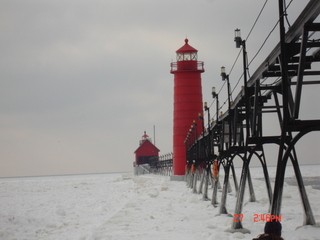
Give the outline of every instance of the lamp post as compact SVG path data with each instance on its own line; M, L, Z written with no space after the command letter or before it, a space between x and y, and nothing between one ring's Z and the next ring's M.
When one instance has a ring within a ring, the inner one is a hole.
M243 68L244 84L243 92L244 94L245 108L246 134L246 138L248 139L250 133L249 126L249 117L250 111L248 95L247 82L247 62L246 41L241 39L241 34L240 29L236 28L238 29L235 29L235 36L234 40L236 44L236 48L240 48L242 45L243 57ZM242 206L244 197L245 187L246 180L249 173L249 163L247 160L247 153L248 155L247 147L248 141L246 141L245 145L245 149L244 161L245 165L243 167L242 174L241 172L240 188L238 192L235 214L240 215L242 211ZM242 228L242 224L239 220L239 222L234 222L232 228L234 229L238 229ZM249 182L249 186L250 188L250 184Z
M230 117L231 111L230 112L231 107L231 103L230 98L231 93L230 92L230 88L229 75L226 74L225 68L223 65L221 68L221 76L223 81L227 81L228 100L228 129L229 133L228 134L229 146L231 146L231 115Z
M219 115L219 102L218 93L217 95L215 87L212 87L212 97L216 99L216 124L218 123Z
M236 44L236 48L240 48L242 45L243 55L243 67L244 85L244 94L246 113L246 133L247 137L248 137L250 133L249 128L249 105L247 89L247 58L246 45L246 41L241 39L241 32L239 28L235 29L235 36L234 40Z
M197 137L198 137L197 132L197 125L196 120L193 120L193 124L192 125L194 130L195 140L195 146L194 144L195 150L195 159L193 161L194 165L193 180L193 193L196 193L197 191L196 186L197 188L197 165L199 164L198 161L199 152L198 149L198 144L196 144L198 140Z
M210 129L210 110L209 112L210 109L207 104L207 102L204 102L204 110L208 112L208 132Z
M210 130L211 128L210 119L211 121L210 116L210 109L207 104L207 102L204 102L204 110L208 112L208 125L207 132L208 130L208 135L210 135ZM211 154L211 145L209 141L208 143L209 155ZM209 159L208 160L209 162Z
M236 44L236 48L240 48L242 45L243 51L243 65L244 83L244 95L246 95L247 87L247 73L246 75L247 67L247 58L246 45L246 41L241 39L241 32L239 28L235 29L235 36L234 40Z
M202 129L202 134L204 137L205 133L204 118L201 113L198 113L198 118L201 122L202 126L201 125Z
M203 194L203 200L208 200L208 185L210 172L211 160L211 142L207 140L208 141L205 141L205 145L207 145L208 151L208 153L206 157L206 172L204 176L205 176L205 184ZM204 102L204 110L207 111L208 115L208 126L207 130L208 132L207 139L210 137L210 128L211 130L210 121L210 109L207 104L207 102Z
M231 104L230 97L230 88L229 75L226 74L225 68L223 65L221 68L221 76L223 81L225 81L226 79L227 83L228 99L228 111L230 111Z

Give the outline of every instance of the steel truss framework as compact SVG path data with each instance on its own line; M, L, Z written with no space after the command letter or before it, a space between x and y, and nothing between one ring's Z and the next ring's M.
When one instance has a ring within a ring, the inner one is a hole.
M300 139L308 133L320 130L320 119L314 119L300 120L301 97L303 85L320 84L320 79L311 81L304 76L320 76L320 71L312 70L312 64L320 61L320 42L311 40L309 36L311 32L320 32L320 23L314 22L320 13L320 0L311 0L287 32L285 31L284 22L285 13L283 0L279 0L279 16L280 42L247 81L246 76L247 65L244 61L244 86L231 105L229 110L218 117L216 121L208 124L208 129L204 130L201 138L195 138L192 129L187 133L187 137L185 142L187 151L187 176L193 164L199 169L206 169L208 177L213 159L218 159L219 167L223 166L225 174L220 205L220 213L227 213L226 204L230 168L233 173L237 199L234 214L242 214L245 185L248 180L250 193L250 201L256 201L250 175L250 161L254 155L258 158L263 169L266 186L271 208L271 215L280 216L285 172L288 160L291 160L296 177L303 205L305 220L304 224L314 225L315 221L306 192L298 161L295 145ZM264 148L265 144L275 144L278 148L278 157L275 184L272 192ZM262 132L264 115L269 113L276 113L280 128L279 134L272 136L267 136ZM239 186L235 176L233 162L236 157L241 159L243 164ZM213 184L212 204L217 205L216 194L218 184ZM234 221L231 228L235 230L243 228L241 221ZM272 80L270 84L264 84L266 79ZM246 53L245 44L243 46L244 60ZM203 123L203 117L199 120Z

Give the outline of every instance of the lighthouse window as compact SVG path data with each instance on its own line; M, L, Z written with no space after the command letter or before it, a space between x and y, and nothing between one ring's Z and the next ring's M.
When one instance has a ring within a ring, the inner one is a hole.
M184 56L184 60L186 61L191 60L191 58L190 53L185 53Z
M197 60L197 53L193 52L192 53L188 52L190 53L177 53L177 57L176 55L177 61L184 61Z

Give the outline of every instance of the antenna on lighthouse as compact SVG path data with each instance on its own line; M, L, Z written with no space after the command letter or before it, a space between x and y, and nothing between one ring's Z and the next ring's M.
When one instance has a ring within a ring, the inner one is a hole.
M156 145L155 131L155 125L153 125L153 136L154 134L153 138L154 140L154 145Z

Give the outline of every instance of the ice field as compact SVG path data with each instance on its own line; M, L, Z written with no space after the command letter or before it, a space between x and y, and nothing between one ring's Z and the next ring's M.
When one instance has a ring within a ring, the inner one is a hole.
M259 168L252 168L251 173L257 202L248 202L247 192L243 209L243 226L251 231L251 234L233 233L226 231L231 225L233 218L227 215L218 215L218 207L214 208L209 201L202 201L202 195L192 193L191 189L187 188L185 182L171 181L168 176L148 175L134 176L130 173L100 174L44 177L0 178L0 240L27 239L39 239L54 240L58 239L91 240L115 239L120 240L158 240L181 239L185 240L244 239L251 239L264 231L264 221L254 222L254 214L264 214L268 212L268 200L265 184L261 179L263 171ZM302 207L298 190L292 183L286 184L284 188L282 214L283 234L284 239L320 239L320 226L302 226L303 220ZM306 187L316 221L320 223L320 190L316 189L317 182L313 182L313 186ZM301 167L303 177L315 177L319 175L320 166L311 165ZM227 197L227 211L232 215L235 207L235 192L233 190ZM290 168L285 177L291 178L293 174ZM270 168L270 177L274 176L275 168ZM212 190L209 186L209 195L211 198ZM218 193L219 202L221 195L221 189ZM222 174L219 181L223 181Z

